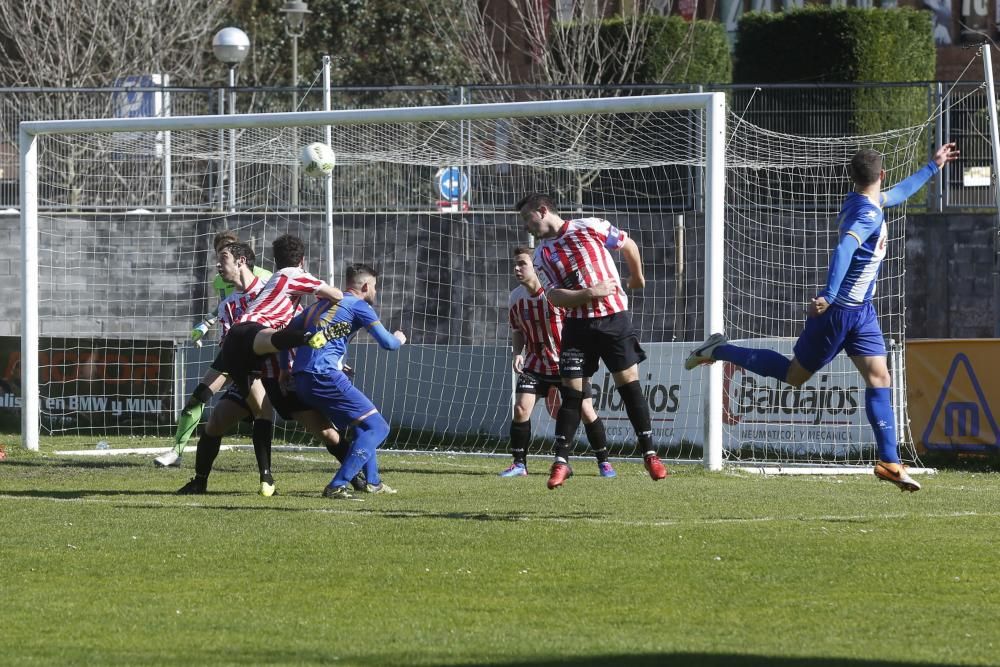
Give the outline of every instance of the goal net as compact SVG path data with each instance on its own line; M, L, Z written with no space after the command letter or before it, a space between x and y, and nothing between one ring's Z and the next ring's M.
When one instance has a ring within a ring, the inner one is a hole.
M405 331L409 344L390 354L361 333L349 347L355 383L374 400L393 427L386 448L506 453L513 389L507 303L513 287L511 248L532 243L511 207L527 191L554 192L566 217L606 217L636 240L642 255L647 287L630 295L632 316L649 359L640 366L640 380L652 414L655 441L663 456L681 460L798 463L868 463L874 458L874 442L865 421L861 380L847 359L839 359L799 390L791 390L718 364L686 373L682 360L708 331L725 330L731 338L788 352L803 320L802 308L822 283L836 234L835 215L847 190L846 163L859 146L874 146L885 152L890 184L907 174L922 147L919 130L844 139L804 139L770 133L725 115L721 93L443 107L155 119L38 122L22 125L25 279L23 357L23 400L24 438L30 448L43 433L170 435L177 412L218 351L211 332L200 349L190 344L189 331L216 306L214 234L228 228L252 245L263 268L272 268L269 243L284 232L301 236L307 243L307 270L338 285L351 262L373 263L381 274L376 308L387 328ZM877 306L886 335L896 341L892 362L902 412L903 207L890 216L891 243L880 281ZM592 395L617 455L632 455L634 436L609 373L602 367L592 379ZM329 140L338 162L331 179L310 179L294 168L300 145ZM551 395L534 413L534 453L549 451L557 397ZM284 436L305 439L292 424L286 424Z

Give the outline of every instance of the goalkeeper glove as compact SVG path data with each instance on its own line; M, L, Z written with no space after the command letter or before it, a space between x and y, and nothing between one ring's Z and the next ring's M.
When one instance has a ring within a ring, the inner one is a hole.
M214 325L218 318L214 315L210 315L200 323L191 331L190 336L196 347L202 347L202 339L209 329Z

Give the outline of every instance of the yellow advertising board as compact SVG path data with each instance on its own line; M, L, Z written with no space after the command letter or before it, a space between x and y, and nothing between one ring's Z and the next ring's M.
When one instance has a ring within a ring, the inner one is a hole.
M1000 414L1000 339L948 339L944 340L911 340L906 342L906 366L908 407L912 434L919 451L996 452L1000 447L1000 428L996 417Z

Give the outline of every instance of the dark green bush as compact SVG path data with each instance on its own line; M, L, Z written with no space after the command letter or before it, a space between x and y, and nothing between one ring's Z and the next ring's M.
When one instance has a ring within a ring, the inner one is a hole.
M734 81L738 83L800 83L928 82L935 78L936 54L929 13L905 8L888 10L810 6L787 13L747 13L740 22L740 36L735 52ZM926 88L918 86L900 87L864 87L854 90L850 126L843 129L850 134L869 134L889 129L921 124L927 119L929 112Z

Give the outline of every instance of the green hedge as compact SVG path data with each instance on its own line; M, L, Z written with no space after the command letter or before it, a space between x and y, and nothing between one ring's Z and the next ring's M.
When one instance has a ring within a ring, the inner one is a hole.
M603 70L597 82L594 68L590 68L591 81L609 85L621 83L682 83L689 84L730 83L732 79L732 61L724 28L720 23L711 21L686 22L680 17L647 16L642 19L648 26L648 38L634 70L630 72ZM626 24L621 18L601 20L600 38L604 53L621 52L623 43L627 42ZM564 24L563 29L572 30L572 25Z
M810 6L787 13L748 13L741 20L739 38L735 52L734 80L738 83L802 83L926 82L935 79L936 55L929 13L905 8L889 10ZM852 134L866 134L924 123L929 113L927 91L924 87L859 88L853 92L851 122L843 131Z
M929 81L935 78L936 54L929 13L905 8L889 10L810 6L785 13L750 12L742 17L735 53L734 79L737 83L868 82L896 82Z

